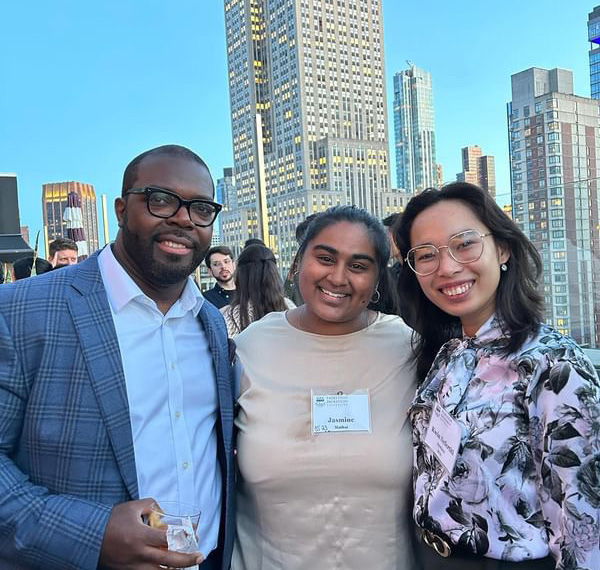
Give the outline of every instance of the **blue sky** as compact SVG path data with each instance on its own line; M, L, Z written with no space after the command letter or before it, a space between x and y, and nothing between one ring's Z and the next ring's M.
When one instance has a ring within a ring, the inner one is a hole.
M123 168L137 153L163 143L177 143L192 147L208 162L216 179L232 161L223 4L220 0L22 0L15 2L0 0L0 172L16 172L18 176L21 223L29 226L32 235L42 227L41 184L75 179L95 186L97 194L108 194L112 238L117 227L111 205L119 192ZM533 66L571 68L575 74L575 94L589 96L587 16L595 4L579 0L425 1L384 0L385 60L391 137L392 74L406 67L406 59L433 73L438 160L443 166L446 180L452 180L460 169L460 147L478 143L486 154L495 155L499 203L510 202L505 104L510 98L510 75Z

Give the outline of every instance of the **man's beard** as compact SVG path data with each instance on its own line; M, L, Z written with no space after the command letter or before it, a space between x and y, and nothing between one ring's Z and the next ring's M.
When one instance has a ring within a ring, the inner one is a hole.
M223 285L231 283L233 279L233 275L231 272L229 276L227 279L222 279L219 277L217 277L215 278L218 284Z
M140 274L150 283L158 287L174 285L182 282L190 276L203 260L208 248L201 249L199 243L193 241L192 248L192 258L188 261L184 261L181 255L164 253L167 261L163 262L156 260L154 256L154 245L157 241L158 234L152 236L146 240L141 240L138 234L129 231L126 218L121 229L123 233L123 244L131 259L135 260ZM184 236L185 234L176 230L169 232L175 236Z

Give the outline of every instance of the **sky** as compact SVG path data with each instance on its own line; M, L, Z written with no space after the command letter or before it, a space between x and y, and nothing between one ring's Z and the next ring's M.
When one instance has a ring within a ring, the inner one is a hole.
M41 188L43 183L75 180L95 185L97 196L108 195L110 236L113 240L117 229L112 204L120 189L123 170L129 161L140 152L161 144L174 143L189 146L205 159L217 179L225 166L232 166L232 153L223 2L213 0L0 0L0 172L18 174L21 225L29 225L31 237L42 228ZM445 181L452 181L461 169L461 147L477 144L496 158L498 203L510 203L506 103L511 99L510 75L532 67L573 69L575 94L590 97L586 18L596 4L579 0L427 1L383 0L385 60L390 152L393 148L393 74L407 67L407 60L432 73L433 81L438 163L443 165ZM395 173L391 171L391 183L395 187Z

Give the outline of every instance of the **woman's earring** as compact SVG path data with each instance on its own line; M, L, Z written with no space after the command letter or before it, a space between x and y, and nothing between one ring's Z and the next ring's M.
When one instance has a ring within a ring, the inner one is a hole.
M377 304L380 300L381 296L379 290L376 288L374 293L371 299L371 303Z
M507 263L502 263L500 267L503 272L506 272L508 268L506 264Z

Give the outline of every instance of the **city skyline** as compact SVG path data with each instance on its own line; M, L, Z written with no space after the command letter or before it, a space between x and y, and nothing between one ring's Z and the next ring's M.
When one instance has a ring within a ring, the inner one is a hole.
M580 345L595 348L600 347L600 240L598 178L600 167L600 129L598 125L600 101L573 92L573 73L567 70L531 68L512 75L512 98L507 107L507 130L511 143L511 166L513 186L513 218L540 253L544 268L539 290L544 294L545 321L563 334L570 334Z
M297 248L295 227L309 215L339 204L355 204L382 218L400 208L390 189L386 102L384 85L383 28L381 0L360 0L347 4L343 1L296 0L233 0L226 5L227 44L237 207L223 212L223 242L238 252L249 237L260 237L277 252L283 272L288 268Z
M62 0L51 7L27 2L1 8L5 21L10 23L2 39L0 62L6 87L0 94L0 108L5 111L0 122L0 171L17 172L22 223L34 232L41 228L40 195L42 184L50 180L81 179L93 183L98 194L107 194L110 202L119 194L121 174L127 162L136 154L160 143L173 142L189 145L206 159L216 180L224 167L233 165L229 109L223 3L198 6L193 2L135 4L109 1L93 8ZM509 2L497 7L464 1L462 11L439 2L416 6L398 6L396 2L384 0L383 6L388 125L391 121L392 76L409 60L432 73L436 100L437 157L447 177L460 170L460 148L477 143L496 158L498 202L510 202L508 151L505 122L505 104L510 98L510 75L528 67L563 67L575 71L575 93L589 97L587 18L595 4L576 1L565 11L561 2L546 2L542 14L537 7ZM445 24L425 39L424 32L434 25L432 17ZM560 29L560 41L547 41L554 29ZM115 236L116 226L110 205L111 237ZM538 25L532 31L525 22L534 16ZM142 39L160 36L156 46ZM129 28L130 21L136 21L135 35Z

